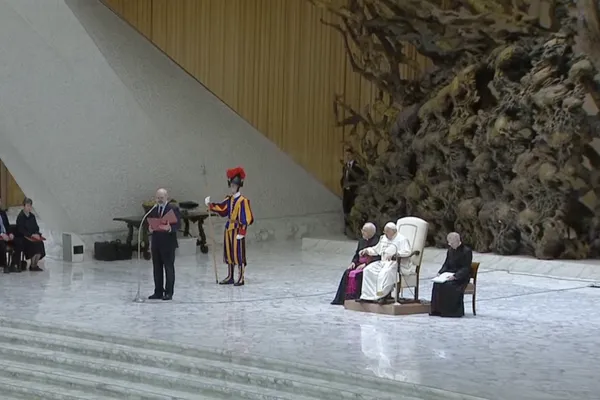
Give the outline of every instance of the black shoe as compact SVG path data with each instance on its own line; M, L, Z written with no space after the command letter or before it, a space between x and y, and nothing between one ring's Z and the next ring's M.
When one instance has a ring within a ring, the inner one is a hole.
M234 280L232 277L231 279L222 280L222 281L218 283L221 285L229 285L234 284Z
M168 301L172 300L172 295L168 295L166 293L162 298L163 301Z
M16 267L17 266L12 266L11 268L10 266L9 272L18 273L22 272L21 269Z
M157 293L155 293L147 298L150 300L159 300L163 298L163 294Z
M10 268L8 267L4 267L3 270L4 273L6 274L10 273Z
M36 267L30 267L29 269L30 271L39 272L43 271L43 269L42 269L38 266L34 266Z
M244 286L245 282L243 281L239 282L235 282L234 285L235 286Z

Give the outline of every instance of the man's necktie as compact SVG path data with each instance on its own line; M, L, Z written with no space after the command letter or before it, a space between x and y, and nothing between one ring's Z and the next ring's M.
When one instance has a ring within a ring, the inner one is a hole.
M162 216L163 212L163 207L161 204L159 207L159 216Z

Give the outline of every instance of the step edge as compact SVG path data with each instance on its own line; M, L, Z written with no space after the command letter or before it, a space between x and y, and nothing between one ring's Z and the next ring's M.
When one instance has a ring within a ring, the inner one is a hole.
M221 364L216 368L228 368L232 370L238 369L243 373L259 376L264 376L276 380L283 380L306 386L316 386L326 391L330 391L332 383L336 390L342 391L348 394L367 394L374 391L388 393L384 390L370 389L357 387L358 391L348 391L348 386L341 382L332 382L326 378L320 379L288 372L284 372L273 369L263 369L259 367L236 364L232 362L209 360L177 354L173 355L165 352L142 348L137 348L129 346L115 345L117 349L105 349L108 343L75 338L66 343L57 335L50 336L52 337L36 335L29 331L24 331L25 335L12 332L8 335L0 329L0 348L5 348L9 350L14 350L15 343L25 349L29 347L23 341L24 335L32 340L32 344L41 343L69 348L69 351L60 350L52 350L65 355L72 355L95 360L107 360L111 362L132 366L137 364L89 355L76 354L77 349L88 349L100 353L105 353L108 357L112 351L116 351L134 356L139 359L146 357L163 357L170 363L177 363L187 368L207 369L206 364ZM193 375L181 372L181 374Z
M83 392L76 390L70 390L46 384L34 383L33 388L31 386L25 387L17 382L0 376L0 387L11 387L13 393L26 393L27 390L33 390L38 395L44 397L49 394L55 395L55 398L62 398L61 392L71 392L66 394L73 399L88 399L91 397ZM103 399L108 400L116 399L111 396L102 396ZM93 398L101 398L98 396L93 396ZM83 397L76 397L81 396Z
M134 394L142 394L158 396L164 396L163 394L153 390L163 390L167 389L172 392L168 395L183 399L195 395L191 392L185 391L176 388L137 382L109 377L102 375L93 375L90 371L78 372L68 369L58 369L43 365L32 365L23 361L17 361L11 360L7 362L5 358L2 370L0 368L0 377L8 378L4 373L13 371L24 376L41 375L51 377L57 377L54 382L58 381L63 382L70 382L77 380L85 382L80 385L82 387L96 386L96 384L108 387L123 389L120 394L126 394L130 391L127 385L138 387L132 390ZM236 392L245 395L261 396L266 395L277 397L284 395L293 395L294 393L285 392L281 393L276 389L266 388L256 385L237 383L225 385L221 380L214 378L201 378L203 379L194 381L199 384L193 389L210 391L218 394L223 393ZM264 394L256 391L258 389L265 390ZM175 377L171 383L176 383L177 379ZM231 389L229 390L218 390L220 389ZM308 399L309 397L304 396L302 397Z
M59 326L39 321L31 321L4 317L0 317L0 327L10 327L15 325L26 326L27 329L18 328L19 330L36 332L42 329L61 332L61 336L77 338L81 335L100 338L95 340L102 343L109 341L104 339L108 337L113 344L138 343L140 348L147 348L143 345L160 346L166 350L160 350L168 353L167 349L176 349L175 353L182 353L188 351L195 351L229 357L233 359L248 360L254 362L268 362L274 365L290 366L298 369L307 371L325 373L345 379L357 379L375 384L400 388L401 387L416 392L423 390L431 394L444 396L439 399L476 400L490 400L484 398L461 393L447 391L433 387L414 383L389 380L382 378L358 374L353 372L338 370L320 366L280 360L274 358L251 355L240 355L233 351L189 344L171 342L132 335L127 336L104 332L95 332L80 327L69 325Z
M151 377L156 377L167 382L184 380L187 387L192 388L197 388L207 384L222 385L222 380L216 377L197 375L169 370L173 375L177 374L179 377L161 374L156 367L143 367L155 369L157 371L144 371L134 368L138 365L114 360L106 360L89 356L68 354L57 352L58 356L46 355L40 355L26 346L20 345L22 349L0 345L0 353L12 364L28 365L27 359L33 360L42 358L47 362L54 362L53 358L58 357L64 360L53 363L53 365L67 365L74 369L80 364L82 368L90 368L81 374L92 375L90 371L97 371L101 373L118 375L116 370L123 370L124 376L136 376L141 373ZM293 394L300 390L306 390L306 387L319 387L312 393L306 393L312 396L329 394L333 392L343 392L348 395L346 398L369 394L362 391L352 391L338 383L339 388L332 388L321 385L313 385L307 381L287 379L300 385L298 386L279 384L280 388L275 388L259 386L263 383L255 384L245 383L237 381L232 383L240 390L252 391L245 388L249 387L253 389L257 387L269 391L276 391L288 394ZM385 391L367 390L373 394L385 394ZM282 380L281 378L269 377L273 379L272 385L278 385L275 381ZM148 385L146 383L130 382L141 385ZM42 368L52 368L43 364ZM376 397L370 396L374 398L386 398L380 396ZM64 359L76 362L65 362ZM62 371L73 371L66 368ZM112 367L116 371L109 371ZM124 383L130 381L123 379ZM13 354L8 354L9 350Z

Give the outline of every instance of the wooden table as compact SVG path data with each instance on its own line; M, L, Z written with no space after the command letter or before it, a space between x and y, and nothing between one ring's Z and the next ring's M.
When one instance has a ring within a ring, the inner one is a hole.
M133 251L137 252L138 245L133 243L134 230L140 229L139 228L142 220L142 216L135 216L131 217L119 217L113 218L113 221L123 222L127 225L128 231L126 243ZM148 224L145 220L141 232L140 249L145 260L149 260L151 259L149 242L148 237L149 237Z
M189 228L190 230L190 224L196 223L198 226L199 237L197 240L197 246L201 246L200 247L201 252L205 254L208 253L208 249L206 235L204 229L204 223L210 214L206 211L198 211L181 209L183 210L180 210L182 219L184 224L183 235L185 237L190 237ZM218 218L219 216L213 212L211 215Z
M203 225L209 214L205 211L184 210L180 210L183 224L183 237L190 237L190 224L198 224L199 237L197 240L197 245L204 254L208 253L208 249L206 236ZM129 232L126 239L126 244L131 247L133 251L137 251L137 245L133 241L134 231L140 227L142 216L135 216L131 217L117 217L112 220L126 223ZM151 258L150 253L148 224L146 219L142 227L140 246L144 259L148 260ZM213 213L212 216L219 217Z

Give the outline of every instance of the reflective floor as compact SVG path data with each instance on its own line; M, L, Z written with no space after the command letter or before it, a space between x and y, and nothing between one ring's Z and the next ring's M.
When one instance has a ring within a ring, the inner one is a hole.
M328 305L350 257L328 256L302 253L299 243L293 242L270 248L263 245L250 248L246 287L216 286L211 260L207 255L177 259L176 298L171 302L132 303L137 287L138 271L142 271L142 292L145 297L153 291L150 262L88 262L72 265L47 259L45 272L0 275L1 314L10 317L73 325L96 330L150 337L229 349L275 358L320 365L417 383L494 399L519 400L597 399L600 395L600 383L597 378L600 337L600 290L587 287L588 283L508 274L503 272L480 272L478 316L471 316L469 296L467 317L462 319L439 319L423 315L398 317L382 316L346 311L342 307ZM440 266L426 264L424 276L431 277ZM430 282L423 278L422 297L429 297ZM225 269L220 266L221 279Z

